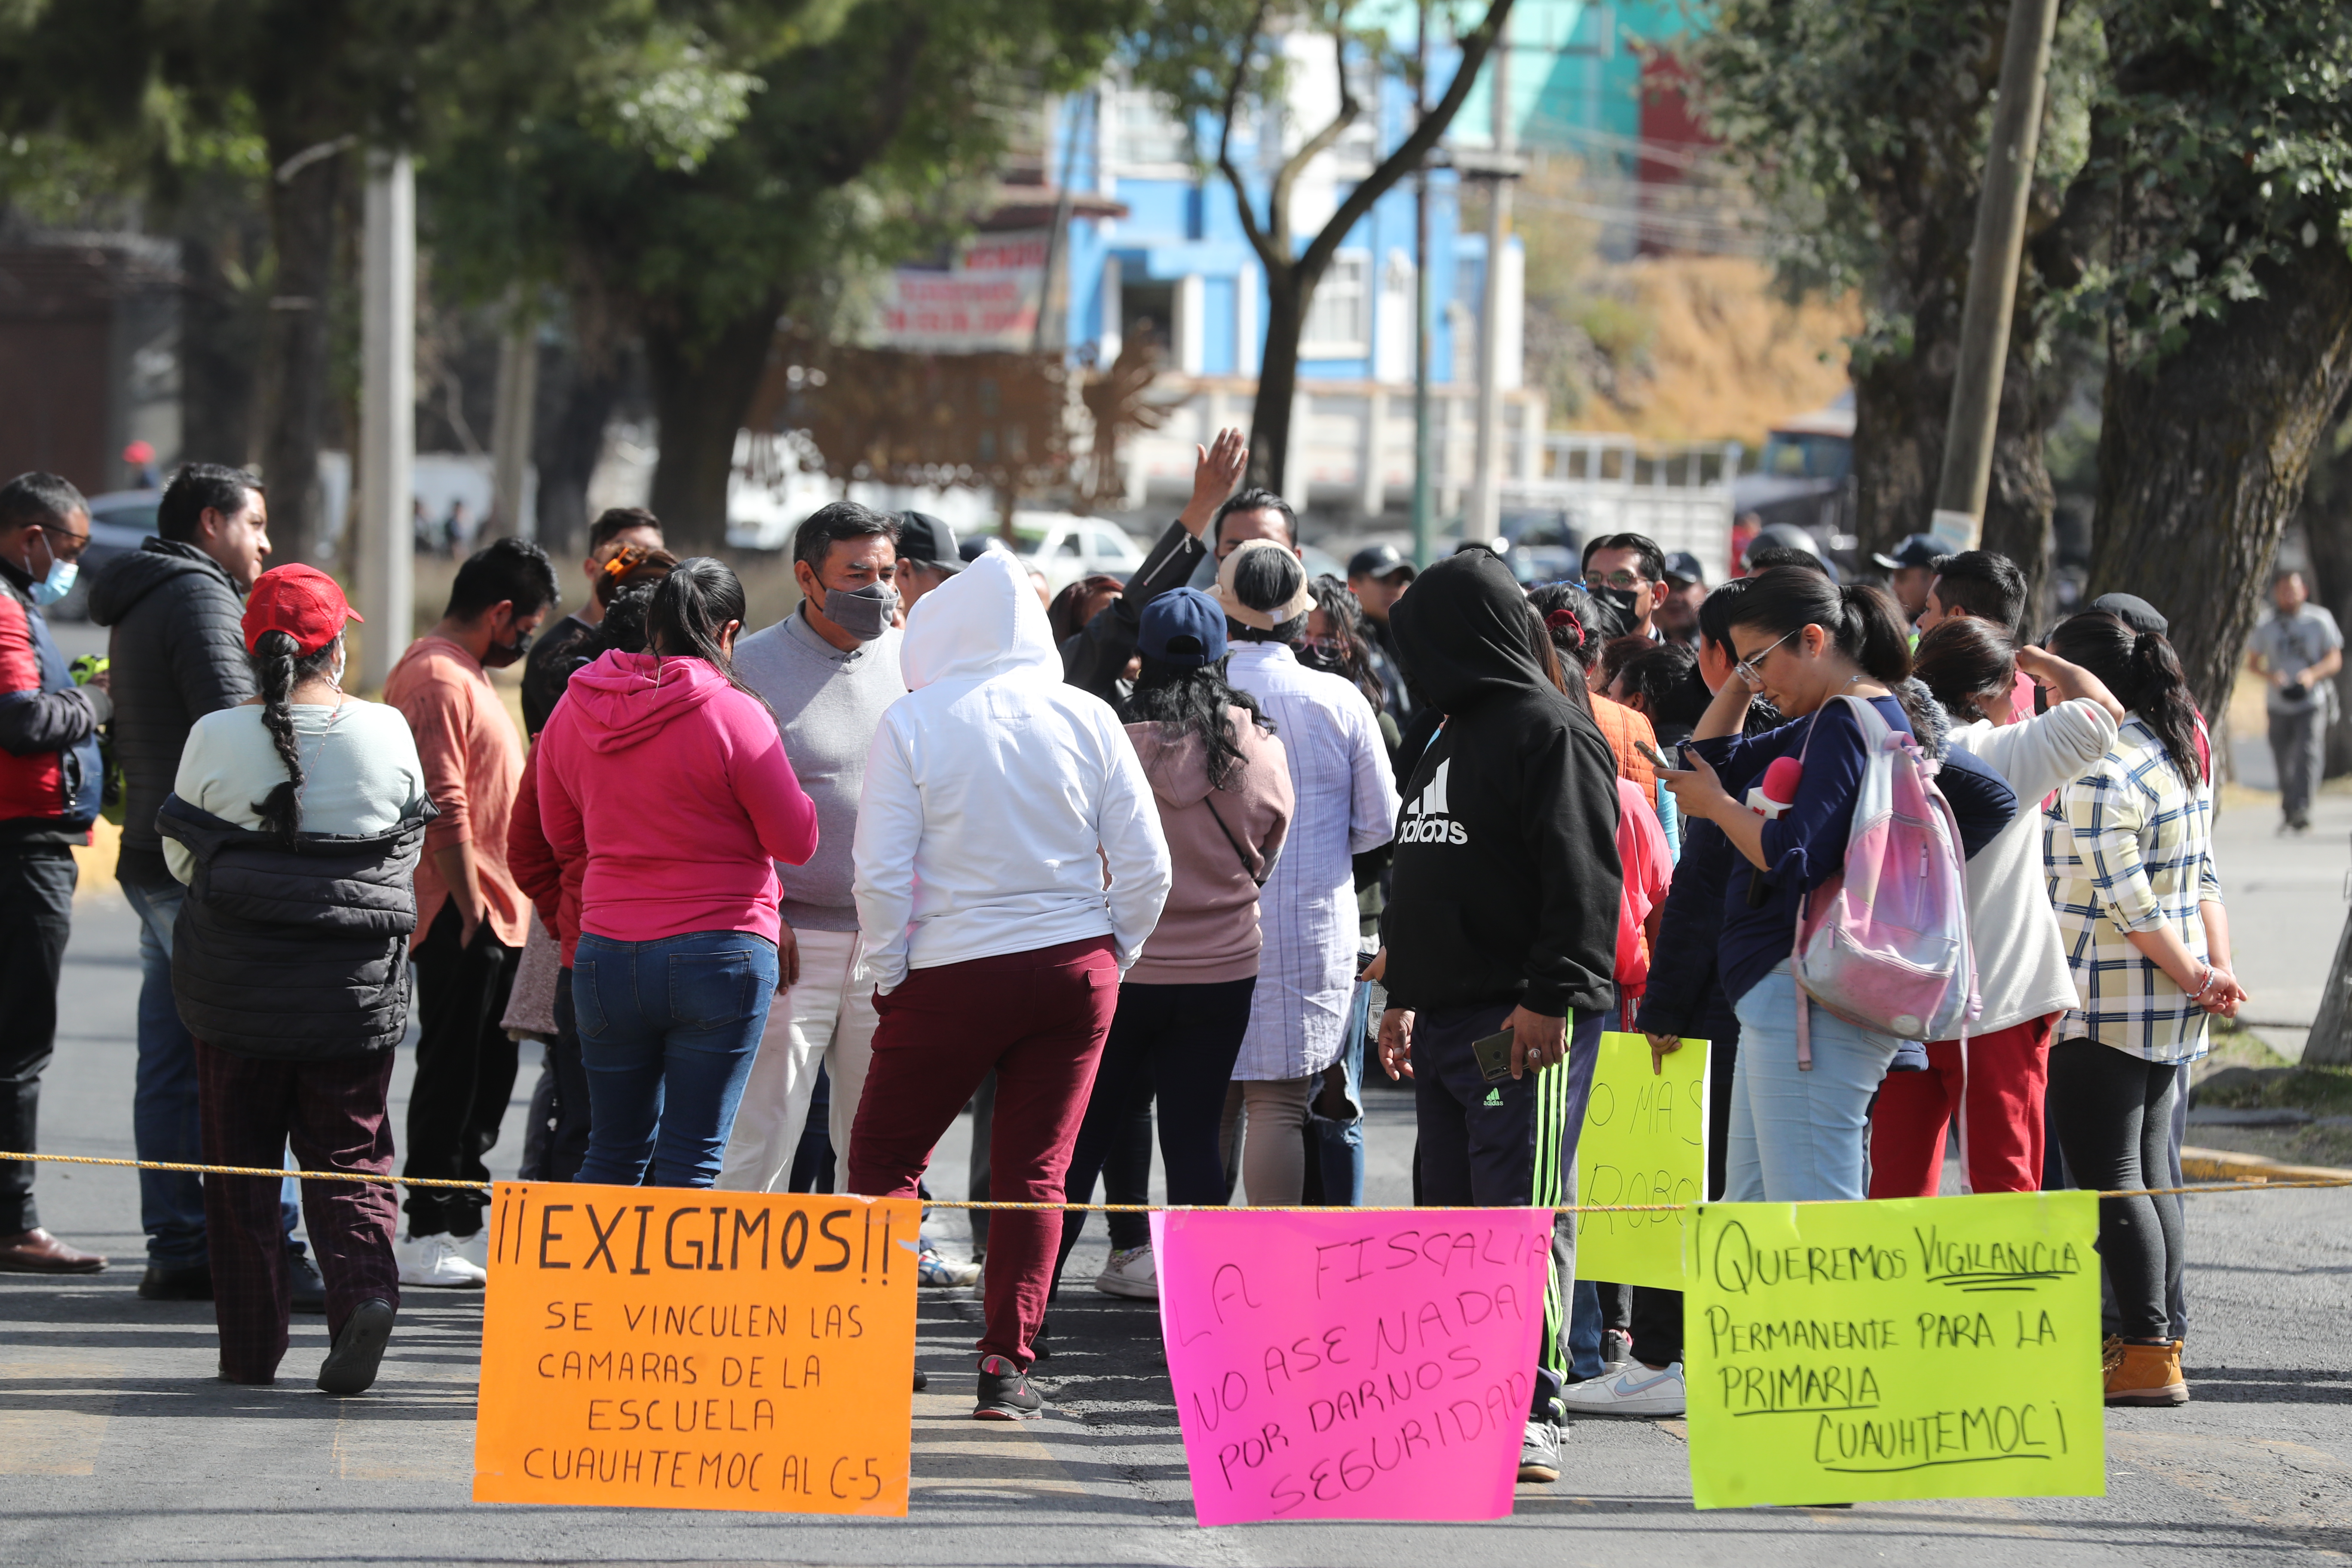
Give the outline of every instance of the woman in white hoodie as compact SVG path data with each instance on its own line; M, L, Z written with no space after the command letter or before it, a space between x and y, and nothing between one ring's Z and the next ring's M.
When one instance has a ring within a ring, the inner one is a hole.
M1870 1198L1931 1196L1939 1192L1946 1125L1958 1110L1967 1190L1980 1193L2039 1190L2045 1146L2044 1097L2053 1033L2062 1015L2080 1004L2043 872L2043 820L2038 803L2092 766L2115 744L2124 708L2095 675L2039 648L2019 647L1994 623L1973 616L1948 618L1920 639L1913 670L1953 720L1947 744L1968 752L2000 774L2015 794L2019 808L2011 823L1967 862L1970 928L1982 1012L1966 1039L1928 1042L1929 1071L1888 1074L1872 1112ZM2021 716L2011 710L2016 673L2021 669L2057 698L2045 713Z
M909 612L899 657L908 693L887 710L869 754L854 845L854 892L880 1022L848 1149L848 1190L869 1196L913 1195L937 1142L991 1068L999 1082L991 1145L992 1196L1006 1202L1057 1203L1123 973L1134 962L1156 922L1171 881L1171 859L1148 778L1115 713L1105 702L1065 683L1042 605L1012 556L991 552L929 593ZM1062 1227L1056 1214L1001 1210L992 1221L976 1417L1023 1420L1043 1408L1026 1381Z

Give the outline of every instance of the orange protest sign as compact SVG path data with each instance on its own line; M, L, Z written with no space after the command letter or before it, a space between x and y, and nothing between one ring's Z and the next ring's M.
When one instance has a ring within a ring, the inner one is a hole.
M919 1205L914 1200L655 1188L499 1183L494 1190L473 1494L475 1500L904 1516L908 1506Z

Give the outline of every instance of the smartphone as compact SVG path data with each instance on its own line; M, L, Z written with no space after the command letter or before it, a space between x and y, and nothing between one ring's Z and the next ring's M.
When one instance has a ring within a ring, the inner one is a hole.
M1684 764L1678 760L1671 762L1649 742L1636 737L1632 743L1657 770L1668 772L1684 771Z
M1508 1028L1473 1042L1473 1051L1485 1080L1493 1083L1511 1077L1512 1057L1515 1036Z

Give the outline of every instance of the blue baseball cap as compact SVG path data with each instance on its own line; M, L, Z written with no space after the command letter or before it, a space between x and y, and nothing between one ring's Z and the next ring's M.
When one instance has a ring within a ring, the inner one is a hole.
M1139 626L1138 649L1145 658L1177 668L1196 668L1210 665L1227 656L1226 613L1207 594L1192 588L1177 588L1155 597L1143 610Z

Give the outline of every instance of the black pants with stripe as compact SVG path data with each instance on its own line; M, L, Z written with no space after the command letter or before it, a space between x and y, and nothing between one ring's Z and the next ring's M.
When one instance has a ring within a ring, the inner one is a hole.
M1569 1061L1538 1072L1489 1084L1476 1063L1471 1043L1498 1031L1516 1005L1505 1001L1482 1005L1435 1009L1417 1015L1412 1041L1417 1109L1419 1204L1423 1206L1543 1206L1576 1201L1575 1153L1597 1055L1600 1018L1573 1021ZM1556 1215L1530 1416L1558 1422L1565 1415L1559 1395L1569 1377L1568 1330L1574 1270L1574 1215Z

